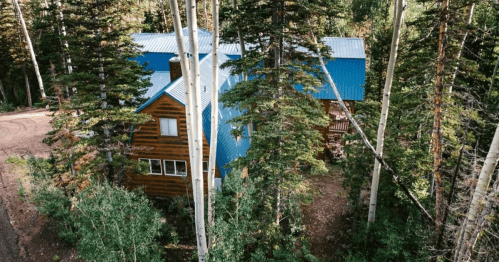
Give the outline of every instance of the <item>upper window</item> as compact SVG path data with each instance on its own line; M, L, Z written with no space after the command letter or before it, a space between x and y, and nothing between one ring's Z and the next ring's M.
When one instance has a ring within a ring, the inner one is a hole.
M149 174L160 175L162 174L161 164L161 160L157 159L139 159L139 161L147 163L149 166Z
M185 176L187 175L187 170L186 161L172 160L164 160L164 165L165 175Z
M161 136L178 136L177 127L177 120L173 118L160 118L160 124Z
M203 172L208 172L208 162L207 161L203 161Z

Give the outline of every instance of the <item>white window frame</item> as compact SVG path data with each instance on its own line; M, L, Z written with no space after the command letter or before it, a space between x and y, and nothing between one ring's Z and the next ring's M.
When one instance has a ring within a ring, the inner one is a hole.
M160 119L159 117L159 123L160 135L166 137L178 137L178 123L176 118L161 117ZM164 130L167 131L169 132L167 134L163 134L163 129L161 124L162 120L167 120L168 122L168 130ZM172 121L172 119L175 123L175 127L176 127L175 133L171 132L170 127L170 121Z
M187 175L187 161L183 160L179 160L163 159L163 164L166 168L166 166L165 162L168 161L172 161L174 162L174 166L175 174L167 174L165 169L164 174L168 176L173 176L186 177ZM185 164L186 170L185 175L181 174L177 174L177 162L184 162Z
M161 161L161 159L155 159L143 158L139 158L139 161L144 160L148 160L149 164L149 173L147 174L154 175L162 175L163 173L163 169ZM151 160L158 160L160 162L160 166L161 172L159 173L152 173L152 167Z

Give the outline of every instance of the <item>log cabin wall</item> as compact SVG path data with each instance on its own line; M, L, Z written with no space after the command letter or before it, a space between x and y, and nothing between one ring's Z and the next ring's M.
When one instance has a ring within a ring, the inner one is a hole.
M126 187L130 189L138 187L144 187L145 193L151 196L169 196L184 195L188 193L192 196L192 179L190 167L186 121L185 107L169 96L165 94L145 108L139 113L145 113L151 115L154 120L135 127L131 142L133 149L130 159L160 159L162 175L146 175L128 174L124 182ZM185 161L188 175L184 176L165 175L165 169L164 160L176 160ZM160 128L160 118L176 119L177 132L178 136L162 136ZM203 132L203 161L209 161L209 145ZM204 193L207 194L207 173L204 171ZM220 173L218 167L216 169L216 177L220 177Z

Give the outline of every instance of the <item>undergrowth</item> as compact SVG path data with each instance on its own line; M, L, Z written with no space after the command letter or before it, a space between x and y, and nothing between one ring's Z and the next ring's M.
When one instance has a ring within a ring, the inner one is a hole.
M50 217L60 225L60 236L67 241L76 243L79 256L87 261L148 261L162 261L162 250L156 240L163 234L168 234L172 242L178 241L171 227L165 226L161 221L161 213L153 207L151 203L141 191L128 191L105 182L92 181L84 188L69 188L61 186L58 182L61 177L54 177L53 166L49 160L32 158L29 160L32 182L35 186L32 191L32 200L38 207L39 212Z

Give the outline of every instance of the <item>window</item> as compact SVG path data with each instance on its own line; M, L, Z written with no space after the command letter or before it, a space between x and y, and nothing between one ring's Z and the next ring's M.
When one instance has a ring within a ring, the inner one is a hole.
M186 161L174 160L164 160L164 165L165 175L185 176L187 175L187 170Z
M203 161L203 172L208 172L208 162L207 161Z
M160 124L161 136L178 136L177 127L177 120L174 118L160 118Z
M149 174L160 175L162 174L161 164L161 160L157 159L139 159L139 161L147 163L149 166Z

